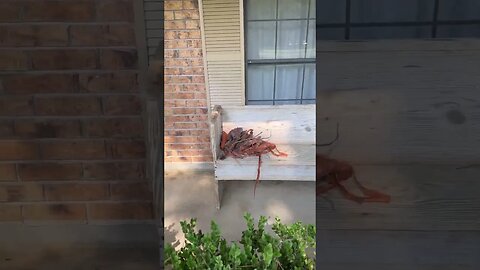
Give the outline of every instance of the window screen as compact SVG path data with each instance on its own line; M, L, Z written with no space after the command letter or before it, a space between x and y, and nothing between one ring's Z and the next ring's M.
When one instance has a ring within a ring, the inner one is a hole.
M318 0L317 17L318 40L378 39L427 38L480 37L480 0L474 0L348 0Z
M315 0L245 0L246 74L246 105L315 104L315 85L316 23Z

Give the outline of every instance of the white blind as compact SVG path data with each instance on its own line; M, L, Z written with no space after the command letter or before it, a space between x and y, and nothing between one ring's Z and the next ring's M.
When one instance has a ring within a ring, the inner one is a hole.
M245 99L243 42L242 3L240 0L201 0L201 9L203 25L204 52L206 61L206 68L207 74L206 78L211 106L218 105L226 106L233 105L245 105Z

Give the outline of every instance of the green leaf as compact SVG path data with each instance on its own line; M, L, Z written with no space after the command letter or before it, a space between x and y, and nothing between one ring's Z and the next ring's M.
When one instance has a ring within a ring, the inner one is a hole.
M268 243L264 250L263 257L264 255L265 266L268 267L271 265L273 257L273 248L271 243Z

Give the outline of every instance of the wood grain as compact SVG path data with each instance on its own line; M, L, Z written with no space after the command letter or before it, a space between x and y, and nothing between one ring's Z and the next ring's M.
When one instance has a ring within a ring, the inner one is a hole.
M253 106L224 107L223 129L227 132L236 127L250 128L254 130L255 134L262 132L262 137L268 137L268 140L276 144L315 144L316 136L316 117L315 113L316 109L316 105L284 105L270 106L257 105Z
M328 151L334 157L340 157L356 164L407 164L414 163L437 164L455 164L459 165L478 161L480 157L480 141L477 135L480 131L480 51L473 51L371 52L334 52L321 54L322 64L317 66L319 77L319 106L317 111L319 140L328 141L334 136L336 123L340 122L340 141Z
M262 166L273 166L296 165L306 165L315 167L316 164L315 159L316 149L311 143L310 145L304 144L297 144L291 145L277 144L277 149L280 151L288 154L288 156L286 157L275 156L271 154L263 155L262 158ZM258 157L254 156L250 156L242 159L238 159L229 157L224 160L218 160L216 165L220 166L229 164L230 165L253 165L257 168L258 161Z
M261 170L260 180L269 180L292 181L315 181L315 165L292 165L276 166L262 165ZM257 165L251 164L243 164L239 162L239 164L224 164L220 165L215 168L215 177L219 180L246 180L255 181L257 174Z
M467 270L480 269L480 232L437 232L415 231L353 231L331 230L318 232L317 263L318 268L331 270L368 269L403 269L428 270L432 269L449 270Z
M368 187L382 191L392 196L392 202L388 204L359 204L346 200L335 191L331 192L327 197L332 200L335 206L333 211L328 201L317 199L317 225L319 229L357 229L380 230L480 230L480 183L478 179L480 172L480 167L474 167L466 169L458 169L454 166L436 165L425 166L427 165L383 166L367 165L363 166L355 166L358 179ZM353 191L357 192L352 185L348 185Z

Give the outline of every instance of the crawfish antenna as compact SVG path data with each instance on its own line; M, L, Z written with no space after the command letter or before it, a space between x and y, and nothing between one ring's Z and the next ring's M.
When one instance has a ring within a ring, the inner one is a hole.
M325 146L329 146L336 142L339 138L339 122L337 122L336 131L336 137L331 141L327 143L321 144L317 144L317 146L321 146L321 147Z

